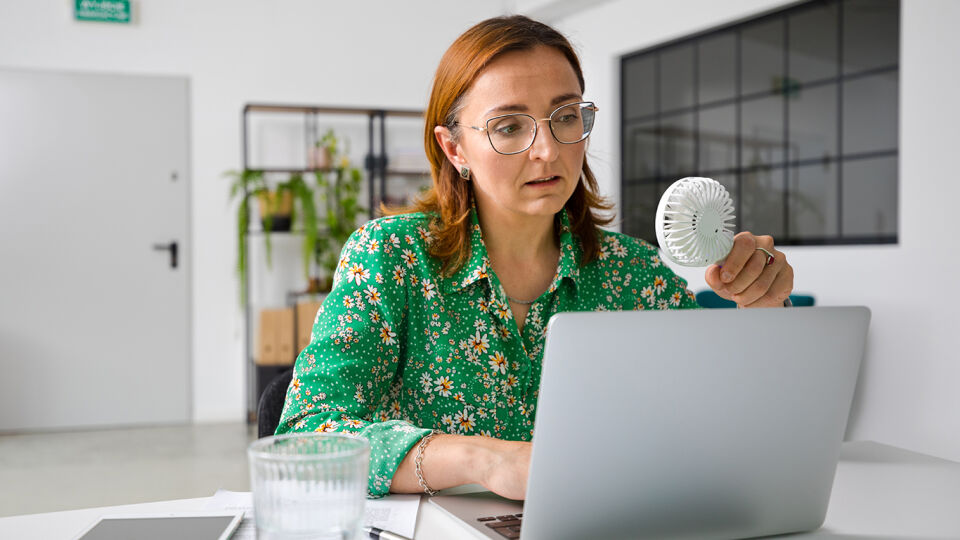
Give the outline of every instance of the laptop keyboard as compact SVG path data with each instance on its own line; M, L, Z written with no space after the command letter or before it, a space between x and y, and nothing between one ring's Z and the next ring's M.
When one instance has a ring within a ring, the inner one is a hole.
M505 538L510 539L519 539L522 517L522 513L497 516L481 517L477 519L487 527L495 531Z

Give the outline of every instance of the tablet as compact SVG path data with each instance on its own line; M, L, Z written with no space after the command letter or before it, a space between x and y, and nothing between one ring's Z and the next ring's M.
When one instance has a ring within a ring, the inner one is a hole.
M227 540L239 526L243 518L243 512L229 513L178 513L143 515L125 515L103 516L74 540L127 540L131 539L146 540Z

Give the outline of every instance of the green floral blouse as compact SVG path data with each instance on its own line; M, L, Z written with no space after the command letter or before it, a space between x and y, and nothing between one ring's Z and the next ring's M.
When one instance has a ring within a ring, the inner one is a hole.
M352 433L366 438L372 443L368 490L372 497L387 494L395 471L409 450L430 430L529 441L533 435L547 322L556 312L690 308L698 306L683 281L662 263L655 248L643 241L619 233L603 231L597 258L581 267L582 249L571 232L566 210L558 214L561 255L553 283L531 306L520 333L500 282L492 270L474 210L470 259L451 278L440 275L440 262L428 253L430 216L420 213L375 219L356 230L344 246L332 290L317 313L310 344L299 354L277 433L308 431Z

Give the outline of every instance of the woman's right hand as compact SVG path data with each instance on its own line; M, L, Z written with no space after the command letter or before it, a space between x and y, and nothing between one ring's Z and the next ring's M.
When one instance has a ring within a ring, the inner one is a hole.
M489 490L503 497L516 500L524 500L526 492L532 443L520 441L507 441L489 438L486 442L487 451L481 471L481 484Z

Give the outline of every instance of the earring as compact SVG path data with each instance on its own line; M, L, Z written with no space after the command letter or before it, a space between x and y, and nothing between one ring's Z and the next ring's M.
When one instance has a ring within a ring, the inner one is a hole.
M465 180L469 181L471 176L471 172L469 167L463 166L461 168L459 173L461 178Z

